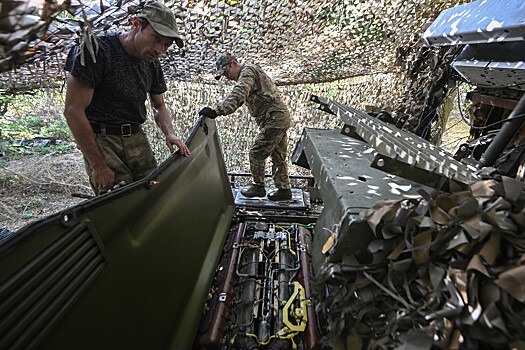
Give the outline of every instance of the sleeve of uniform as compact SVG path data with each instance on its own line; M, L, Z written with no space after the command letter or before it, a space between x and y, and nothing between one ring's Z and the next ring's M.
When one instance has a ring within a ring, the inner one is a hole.
M232 90L224 100L220 103L216 109L218 115L226 115L231 114L237 110L241 106L245 103L254 85L255 81L255 75L253 70L247 67L242 70L238 80Z
M154 95L162 94L167 91L167 87L165 81L164 75L159 60L152 62L150 65L152 73L152 85L149 92Z
M91 88L95 88L98 83L103 79L104 75L105 65L104 50L100 47L96 56L96 63L92 58L87 49L84 52L84 62L82 62L79 51L80 50L78 46L72 47L68 55L65 66L65 70L69 71L71 75L78 79Z

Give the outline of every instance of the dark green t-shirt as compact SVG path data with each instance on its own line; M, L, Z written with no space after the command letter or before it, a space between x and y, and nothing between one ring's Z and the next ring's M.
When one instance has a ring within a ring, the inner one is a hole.
M90 121L109 124L135 123L142 124L146 119L146 110L145 101L149 94L163 94L167 89L160 63L157 59L151 63L131 57L125 52L118 38L118 33L112 33L97 38L99 46L95 63L87 49L84 49L85 65L82 65L78 47L74 47L70 50L65 67L73 76L95 90L92 101L86 109L86 115Z

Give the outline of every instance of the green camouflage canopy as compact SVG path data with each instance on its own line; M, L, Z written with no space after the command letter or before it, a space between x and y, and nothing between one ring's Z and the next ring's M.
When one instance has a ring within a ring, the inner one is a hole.
M326 82L357 76L396 71L395 60L397 49L411 41L418 41L425 24L430 22L444 9L466 1L436 0L333 0L326 1L308 0L265 1L259 0L210 0L196 1L164 1L176 14L181 32L186 38L185 45L181 50L174 44L162 60L168 80L215 83L212 73L217 52L229 51L243 61L259 64L273 76L280 85ZM3 0L0 4L0 90L13 91L30 87L47 86L64 78L63 63L69 47L75 43L84 43L90 52L95 52L97 47L91 47L87 38L127 26L129 17L144 5L144 0Z

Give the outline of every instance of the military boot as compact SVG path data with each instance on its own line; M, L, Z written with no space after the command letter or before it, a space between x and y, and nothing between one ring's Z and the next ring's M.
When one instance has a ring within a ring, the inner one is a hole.
M241 194L245 197L249 198L256 197L263 197L266 195L266 191L264 186L259 185L255 184L251 184L248 188L241 190Z
M278 201L291 200L292 198L292 193L290 189L279 189L269 194L268 195L268 199L274 201Z

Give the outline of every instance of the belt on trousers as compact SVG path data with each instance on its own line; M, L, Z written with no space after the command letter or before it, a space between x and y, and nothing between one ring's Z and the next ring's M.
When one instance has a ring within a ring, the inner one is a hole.
M104 134L105 129L105 134L110 135L129 136L142 130L140 124L129 124L131 123L116 125L110 125L90 122L92 128L94 133L99 134Z

